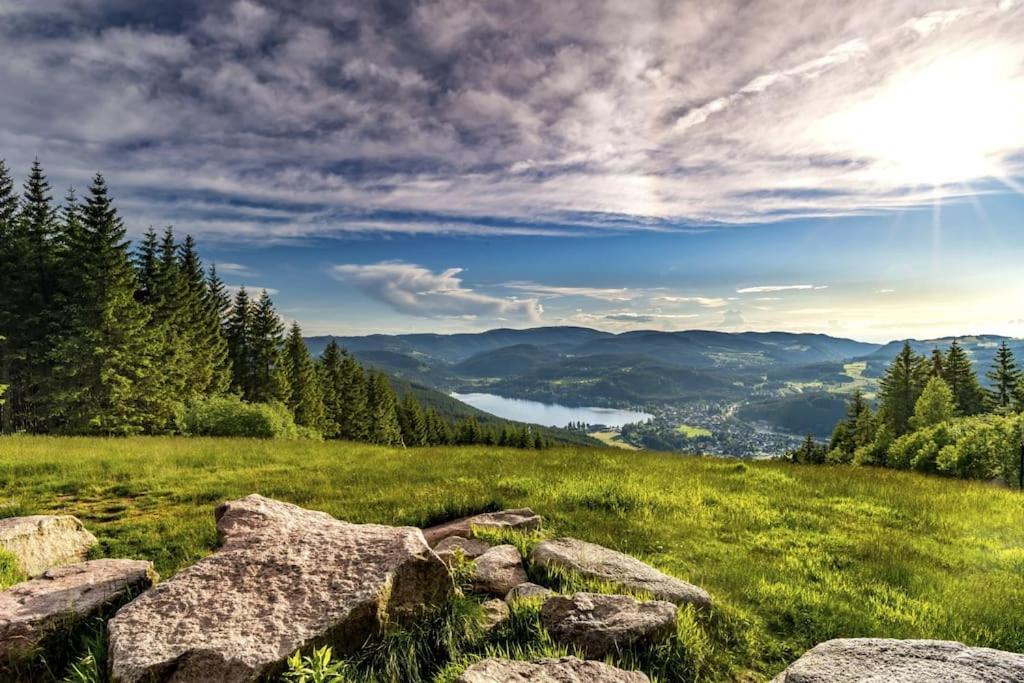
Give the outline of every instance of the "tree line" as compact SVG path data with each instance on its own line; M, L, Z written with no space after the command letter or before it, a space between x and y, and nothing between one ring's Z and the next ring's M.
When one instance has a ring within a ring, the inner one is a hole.
M400 402L384 373L366 370L333 340L319 359L310 356L297 322L287 330L266 290L253 298L243 286L232 296L213 266L205 268L191 235L179 242L170 226L160 234L150 229L134 249L101 174L95 176L83 201L71 189L60 206L55 205L48 181L38 160L33 164L19 195L5 163L0 159L0 397L0 431L100 435L164 434L181 433L189 416L218 414L221 425L245 421L236 413L240 406L274 406L304 435L393 445L486 444L543 449L547 442L528 427L509 425L500 430L482 428L473 417L451 425L432 408L424 408L410 392Z
M1007 343L1001 343L986 374L990 385L982 387L966 350L954 339L946 351L935 348L929 356L916 354L907 341L880 379L876 410L858 388L849 401L845 418L836 425L828 445L817 443L810 437L799 447L784 456L791 461L807 463L848 463L910 469L962 477L1016 481L1020 473L1018 456L1024 425L1024 375Z

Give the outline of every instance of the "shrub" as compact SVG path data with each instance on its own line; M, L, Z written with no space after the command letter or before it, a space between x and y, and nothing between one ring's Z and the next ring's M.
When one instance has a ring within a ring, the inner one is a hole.
M285 406L278 404L247 403L234 396L225 396L198 400L191 403L186 410L183 418L184 432L194 436L240 437L249 437L275 439L297 439L299 434L292 415Z

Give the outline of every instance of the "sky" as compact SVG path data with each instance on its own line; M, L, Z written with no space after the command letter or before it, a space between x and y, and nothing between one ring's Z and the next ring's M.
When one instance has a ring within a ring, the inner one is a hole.
M559 0L285 1L0 0L0 155L20 178L37 157L60 195L102 171L132 236L168 225L197 237L204 256L230 285L269 290L285 318L299 320L307 334L458 332L545 325L581 325L613 331L707 329L819 332L871 341L981 333L1024 334L1024 4L1016 1L818 0Z

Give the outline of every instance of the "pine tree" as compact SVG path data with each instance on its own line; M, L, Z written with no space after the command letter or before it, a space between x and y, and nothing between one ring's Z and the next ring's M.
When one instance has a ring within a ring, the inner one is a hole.
M297 321L292 326L285 345L284 361L290 390L290 395L287 405L294 415L296 424L319 431L324 430L325 416L325 405L316 366L310 356Z
M339 394L339 422L341 426L341 438L353 441L366 441L371 439L372 428L372 418L369 400L369 382L366 374L358 362L350 354L344 353L342 364L342 390Z
M283 358L284 326L274 307L269 294L264 290L254 309L249 342L253 367L249 401L265 403L276 402L287 404L291 394Z
M148 313L135 298L138 282L129 254L124 227L110 199L102 176L97 173L89 190L89 196L82 211L82 232L73 247L74 258L70 262L76 289L71 295L66 322L67 334L53 354L59 390L55 397L55 412L64 431L75 433L110 434L130 434L145 431L152 421L152 409L148 383L153 371L153 341L148 332Z
M232 310L232 303L226 286L217 273L215 265L211 265L207 279L207 286L208 298L212 307L217 313L218 319L226 333L226 326Z
M156 296L155 292L157 276L159 265L159 242L157 233L150 227L144 235L142 240L134 255L134 261L138 273L139 287L137 298L140 302L148 304L152 303Z
M167 226L158 245L155 268L151 281L147 283L145 297L150 313L150 328L158 348L157 362L160 369L158 382L154 382L154 397L163 405L168 406L168 413L163 416L169 426L175 415L175 405L195 397L192 381L192 363L195 355L190 334L187 290L178 259L178 249L172 228ZM139 277L148 277L143 271Z
M834 429L829 446L829 450L832 454L831 459L841 462L849 462L858 446L862 445L859 441L859 430L862 424L862 416L866 413L870 413L870 407L865 399L862 391L857 388L848 403L845 419L839 422Z
M370 432L368 440L373 443L384 445L397 445L402 443L402 435L396 412L397 402L394 394L385 376L378 372L370 372L368 381L367 402L368 407Z
M253 307L245 288L241 286L236 295L230 317L226 324L226 335L231 371L230 389L248 401L253 393L254 358L251 346L253 318Z
M929 361L929 378L945 376L945 357L939 348L933 348Z
M399 408L398 414L403 443L408 447L424 446L429 444L429 432L425 413L422 407L410 391L404 397Z
M14 312L13 283L17 270L17 260L13 242L18 201L14 189L14 183L4 160L0 159L0 334L10 330L18 323ZM0 383L9 389L14 369L14 348L11 342L5 339L0 339ZM0 432L7 433L12 432L14 422L11 403L0 405Z
M909 342L905 342L901 351L891 364L880 381L879 395L880 403L879 413L883 422L896 437L910 431L910 419L913 415L916 403L924 387L928 371L926 361L913 352Z
M324 408L324 417L323 434L325 438L340 438L342 433L342 426L344 419L342 412L342 393L345 389L343 359L342 351L336 341L332 339L327 345L318 364L318 369Z
M957 411L952 391L943 379L939 376L933 376L926 385L915 405L914 415L911 419L911 426L916 430L926 428L952 419Z
M991 381L991 389L987 392L989 403L996 411L1005 412L1011 410L1016 402L1019 395L1021 380L1021 372L1005 339L1000 345L995 355L991 369L985 376Z
M179 267L184 284L185 302L185 312L192 355L190 363L190 396L210 396L223 394L230 384L230 374L227 345L222 326L222 299L213 297L207 286L202 264L193 238L188 234L180 248Z
M944 358L943 378L952 391L957 409L959 415L967 416L978 414L984 410L984 393L979 384L971 362L963 347L954 338Z

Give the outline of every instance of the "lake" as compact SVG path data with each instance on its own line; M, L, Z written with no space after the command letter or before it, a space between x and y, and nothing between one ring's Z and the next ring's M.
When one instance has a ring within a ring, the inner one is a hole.
M642 412L610 408L588 407L571 407L558 404L551 404L528 400L507 398L487 393L451 393L452 397L479 409L505 419L549 426L564 427L570 423L581 422L588 424L600 424L618 428L628 423L646 421L653 416Z

